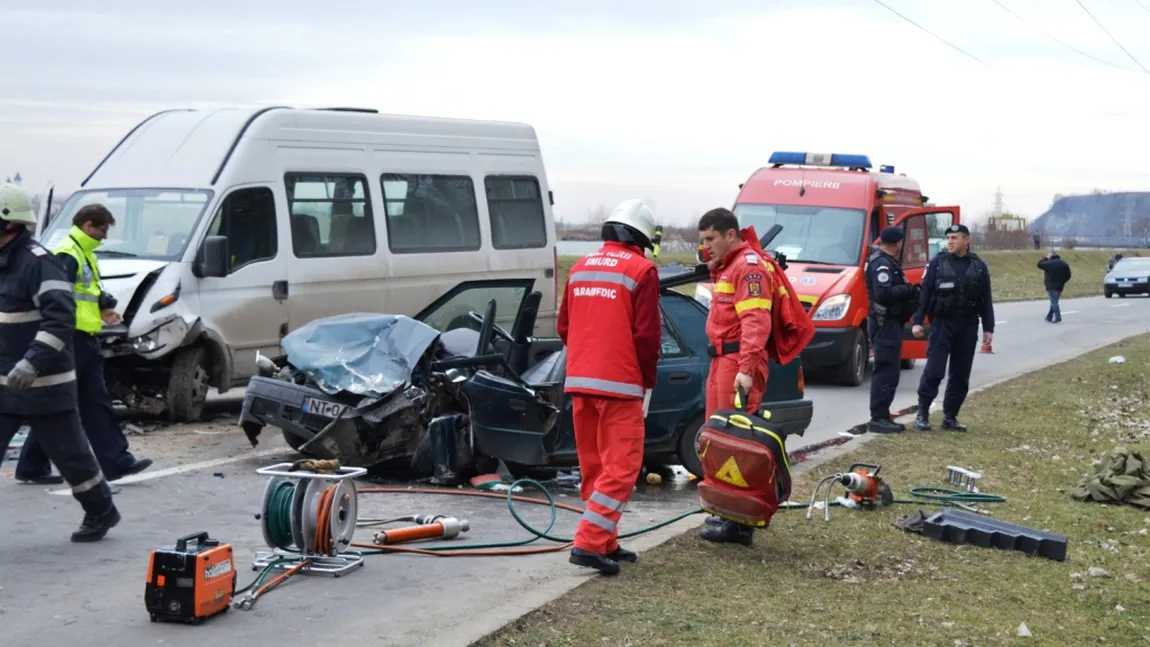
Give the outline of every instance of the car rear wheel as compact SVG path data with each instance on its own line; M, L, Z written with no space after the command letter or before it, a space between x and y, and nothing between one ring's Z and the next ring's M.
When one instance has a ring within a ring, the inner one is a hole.
M680 463L686 470L700 480L703 476L701 461L696 448L696 442L703 426L703 417L701 416L689 422L680 436L678 443L677 451Z

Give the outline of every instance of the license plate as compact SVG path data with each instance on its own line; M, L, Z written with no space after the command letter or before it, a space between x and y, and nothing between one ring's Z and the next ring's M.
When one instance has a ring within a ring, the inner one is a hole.
M1126 282L1122 282L1118 283L1118 286L1124 288L1128 288L1132 287L1132 283Z
M305 399L302 412L318 415L329 418L334 418L340 415L346 407L344 405L316 398L309 397Z

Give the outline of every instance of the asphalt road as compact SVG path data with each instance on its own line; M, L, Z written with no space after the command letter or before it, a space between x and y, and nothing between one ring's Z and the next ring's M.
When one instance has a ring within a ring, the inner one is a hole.
M103 543L72 545L67 538L81 517L79 506L60 488L23 485L11 480L12 461L1 466L0 501L6 520L0 535L0 610L7 645L35 645L74 642L90 646L241 644L258 647L337 641L349 645L462 645L587 577L566 563L566 553L498 558L402 556L370 556L364 568L337 579L317 575L297 576L265 596L249 611L233 610L198 627L150 623L142 601L149 555L153 549L172 546L178 536L202 530L234 545L241 587L255 576L250 567L253 552L264 548L257 514L266 481L254 469L294 457L273 433L254 451L236 428L225 422L132 435L134 450L158 459L151 471L120 482L117 500L125 519ZM1065 300L1063 324L1046 324L1044 302L999 305L994 355L977 355L971 383L975 387L1074 357L1079 353L1149 329L1150 299L1093 299ZM465 497L363 494L360 498L360 519L423 513L444 514L468 518L472 529L455 541L484 542L521 539L527 536L508 515L504 502ZM791 449L831 438L867 418L867 388L809 387L817 418L808 434ZM624 532L661 520L694 504L693 489L680 480L657 487L641 485L622 525ZM903 372L895 409L916 403L917 369ZM577 515L561 512L553 534L571 536ZM547 526L547 508L525 510L526 520L541 528ZM557 500L579 505L575 491L559 489ZM358 531L356 541L369 542L374 528Z

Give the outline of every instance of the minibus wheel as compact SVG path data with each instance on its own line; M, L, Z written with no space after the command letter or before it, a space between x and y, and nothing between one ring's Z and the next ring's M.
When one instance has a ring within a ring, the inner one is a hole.
M201 419L209 387L209 373L207 365L208 353L202 345L193 345L178 351L170 371L166 401L168 417L172 422L193 422Z

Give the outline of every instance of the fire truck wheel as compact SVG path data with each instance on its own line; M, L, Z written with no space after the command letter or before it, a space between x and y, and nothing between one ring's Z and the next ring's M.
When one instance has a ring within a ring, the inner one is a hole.
M840 366L838 370L837 381L841 384L847 386L860 386L866 378L869 356L869 344L866 336L861 329L855 329L852 335L851 344L846 363Z
M916 359L902 359L900 364L902 370L912 370L916 365Z

